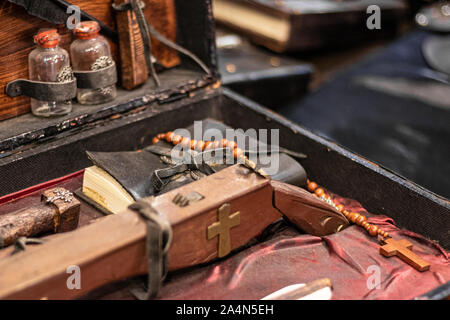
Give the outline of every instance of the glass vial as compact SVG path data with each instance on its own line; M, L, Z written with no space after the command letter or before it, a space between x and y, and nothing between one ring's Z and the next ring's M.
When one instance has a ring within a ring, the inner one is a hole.
M60 39L59 35L56 29L42 29L34 37L34 42L38 45L29 55L29 76L30 80L46 82L62 82L70 80L74 77L70 65L70 61L68 52L58 46ZM42 101L31 98L31 110L34 115L42 117L61 116L70 113L72 109L71 100L58 102L54 101Z
M110 65L113 63L109 44L105 38L99 34L100 28L97 22L93 21L85 21L79 23L74 30L74 34L77 39L71 43L70 50L73 67L75 71L88 71L101 69ZM103 88L95 89L77 89L77 99L80 104L101 104L113 100L116 96L116 86L114 84Z

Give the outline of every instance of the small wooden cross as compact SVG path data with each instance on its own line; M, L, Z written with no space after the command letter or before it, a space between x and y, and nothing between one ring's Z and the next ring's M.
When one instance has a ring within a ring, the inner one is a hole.
M397 241L391 238L389 238L384 240L385 245L380 247L380 252L383 256L388 257L397 256L405 262L409 264L419 271L424 271L429 270L430 264L411 251L412 247L411 243L405 239Z
M239 225L240 223L240 211L236 212L230 215L231 210L230 205L227 203L221 206L218 210L218 221L209 226L208 227L207 232L208 240L212 239L217 236L219 236L218 255L219 258L227 255L231 250L231 246L230 229Z

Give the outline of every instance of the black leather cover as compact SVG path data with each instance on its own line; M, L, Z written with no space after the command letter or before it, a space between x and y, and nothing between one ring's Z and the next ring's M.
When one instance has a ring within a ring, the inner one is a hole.
M159 193L154 188L151 181L152 174L156 170L171 167L162 161L159 155L154 154L148 150L144 149L142 151L128 152L87 152L89 158L94 164L107 172L119 182L130 194L136 200L149 196ZM295 160L291 157L285 154L280 154L280 160L278 173L271 178L299 186L304 186L306 182L306 173L302 166ZM160 193L169 191L194 181L194 180L189 172L184 172L181 176L176 179L171 180L163 189ZM219 122L211 120L202 121L203 131L207 129L214 128L224 132L228 127ZM157 143L162 147L172 148L172 145L163 141ZM227 167L227 165L213 166L216 171ZM193 137L193 126L187 128ZM259 157L260 162L265 163L263 157ZM264 168L264 165L259 166Z

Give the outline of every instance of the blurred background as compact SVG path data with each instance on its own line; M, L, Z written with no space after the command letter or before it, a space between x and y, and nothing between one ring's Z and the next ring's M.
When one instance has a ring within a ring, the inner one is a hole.
M358 0L214 0L214 13L217 23L217 44L223 84L319 134L395 172L443 197L450 198L450 1Z

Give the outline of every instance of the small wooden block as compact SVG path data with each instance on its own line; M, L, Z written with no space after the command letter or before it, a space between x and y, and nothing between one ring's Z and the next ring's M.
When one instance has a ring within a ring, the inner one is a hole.
M76 229L78 225L80 208L80 202L74 197L72 193L67 190L63 188L53 188L43 192L41 199L44 203L52 199L56 199L52 201L51 200L51 204L56 207L57 211L54 217L54 233L65 232L70 231ZM67 193L66 198L58 196L62 193Z
M399 240L398 241L390 238L384 240L385 244L380 247L380 252L383 256L388 257L397 256L405 262L409 264L419 271L426 271L430 268L430 264L410 250L413 248L411 243L405 239Z

